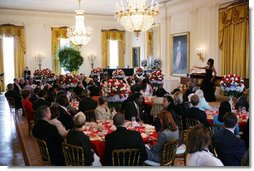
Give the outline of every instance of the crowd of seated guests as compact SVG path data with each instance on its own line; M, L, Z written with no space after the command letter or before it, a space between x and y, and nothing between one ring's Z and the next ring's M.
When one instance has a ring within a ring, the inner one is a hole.
M148 76L143 79L132 77L127 81L130 86L132 91L126 101L122 103L120 113L114 115L108 105L107 98L102 96L101 97L100 84L110 77L104 75L100 82L97 77L90 78L86 76L82 76L83 79L79 81L78 86L72 90L65 89L61 89L57 82L52 85L45 83L40 83L36 86L32 78L25 82L15 78L13 84L8 84L5 96L14 98L17 108L24 108L27 113L27 117L32 120L36 120L33 132L34 137L43 139L49 144L51 152L50 153L54 165L65 165L60 152L56 153L60 156L57 160L54 151L61 147L54 147L61 141L73 132L82 129L83 125L75 125L75 117L77 122L82 120L85 125L85 111L90 110L94 110L95 120L104 120L113 119L114 123L118 128L115 134L120 137L119 133L126 132L123 121L127 120L131 121L134 119L146 123L153 124L159 134L159 139L165 139L160 137L169 132L176 138L176 133L179 129L175 123L176 119L176 115L181 115L184 129L185 129L185 118L195 119L200 121L205 127L209 127L206 114L204 110L212 109L203 96L202 90L200 90L193 83L189 83L186 90L182 90L178 88L174 89L170 95L164 88L160 87L153 88L149 81ZM158 139L157 144L152 148L143 154L143 160L147 160L148 153L148 160L159 161L159 150L166 141L160 144ZM224 114L231 111L228 102L222 102L219 109L219 115L214 116L214 123L224 124L226 126ZM154 95L152 98L152 106L146 105L144 97ZM248 129L246 129L242 138L247 146L248 143ZM239 165L239 161L246 149L242 148L241 154L233 165ZM236 121L235 127L229 129L235 131L235 135L239 133L239 128ZM79 108L75 108L70 104L74 101L79 101ZM160 104L161 108L157 109L158 112L152 112L155 104ZM130 132L130 136L136 134L138 141L142 139L139 133ZM106 147L109 147L112 138L106 138ZM238 102L238 108L242 105L243 97L239 97ZM93 160L89 160L85 165L94 165ZM222 151L217 142L217 147L218 151ZM224 160L220 158L224 165L228 165ZM191 94L190 101L187 100L187 96ZM203 148L206 148L210 141L208 141ZM107 161L108 166L112 164L111 161ZM42 134L46 131L51 131L51 133ZM143 144L139 147L144 150ZM198 152L194 150L189 154ZM50 140L53 136L56 140ZM125 137L127 143L129 138ZM151 153L157 151L156 155ZM220 161L216 163L220 166ZM165 126L165 120L168 120ZM153 155L158 157L153 158Z

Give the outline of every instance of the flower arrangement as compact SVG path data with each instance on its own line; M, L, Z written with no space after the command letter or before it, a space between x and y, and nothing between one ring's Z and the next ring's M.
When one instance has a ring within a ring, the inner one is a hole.
M143 69L141 67L137 67L135 73L140 76L143 74Z
M124 78L125 76L125 75L124 71L120 69L117 69L112 72L112 76L115 78Z
M50 82L56 80L56 76L55 73L54 73L48 68L46 68L40 71L39 69L37 69L35 70L34 73L35 80L44 80L46 82Z
M59 75L58 79L57 81L60 86L60 87L65 88L72 88L76 87L79 81L79 79L78 79L74 76L71 74L69 73L65 75Z
M96 75L100 75L103 71L103 69L99 67L95 67L97 68L93 68L91 71L91 76Z
M128 96L130 91L130 87L121 80L115 79L110 79L106 81L101 85L101 89L102 95L108 97L108 101L111 102L122 102L127 99Z
M146 67L147 65L147 61L148 60L145 59L141 60L141 65L142 67Z
M164 75L163 75L161 70L156 70L152 72L149 78L149 79L151 83L159 84L163 84Z
M152 60L151 67L153 70L157 70L161 68L161 59L160 59L157 57L156 57Z
M244 89L245 85L244 84L244 80L240 76L233 74L227 74L229 75L224 75L224 76L220 82L221 88L223 92L224 90L224 94L227 96L233 96L238 97Z

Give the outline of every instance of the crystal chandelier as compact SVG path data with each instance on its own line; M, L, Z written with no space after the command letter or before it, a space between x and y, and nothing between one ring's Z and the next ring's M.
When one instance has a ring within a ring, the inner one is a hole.
M85 45L89 42L93 34L93 29L90 27L86 27L85 25L83 12L84 11L80 10L80 1L82 0L78 0L79 2L79 10L76 10L75 22L75 26L72 27L67 29L67 36L71 42L75 44L76 45L80 46Z
M151 27L159 13L159 5L157 1L155 6L154 4L154 0L152 0L150 7L146 7L146 0L127 0L128 5L125 9L122 0L121 1L120 7L118 3L116 5L116 11L115 16L116 16L119 23L128 31L137 33L137 36L142 32L146 31Z

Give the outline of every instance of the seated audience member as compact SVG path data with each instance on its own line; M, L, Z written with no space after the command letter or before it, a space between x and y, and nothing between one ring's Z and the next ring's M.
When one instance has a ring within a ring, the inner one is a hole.
M66 129L67 130L72 129L74 126L74 122L72 117L70 113L67 109L67 107L69 104L69 103L68 99L66 95L62 95L60 96L59 97L59 102L58 100L59 105L59 109L60 115L58 118L59 121L63 124Z
M169 95L165 95L163 98L163 110L165 110L171 113L172 117L175 122L176 119L176 114L174 110L174 103L173 98ZM159 132L161 129L160 116L157 116L154 120L154 125L157 132Z
M125 120L124 115L120 113L116 113L113 118L113 122L117 129L109 134L106 135L105 140L105 150L106 148L105 155L105 164L108 166L112 166L112 151L116 149L129 149L136 148L140 149L140 161L139 165L143 166L143 161L147 159L147 154L145 149L145 145L139 132L137 131L132 130L128 130L125 126Z
M39 99L39 94L38 96L40 89L38 86L36 86L31 93L31 95L29 99L33 104L35 101Z
M94 113L96 121L103 121L107 120L112 119L111 113L108 107L108 102L106 97L105 96L101 96L99 99L99 104L95 109Z
M56 100L56 96L58 92L57 88L53 86L54 87L50 87L48 90L48 95L47 102L48 100L51 104L55 102Z
M37 111L37 109L41 106L45 105L49 107L51 105L50 102L49 102L46 100L47 96L47 92L44 90L40 90L38 94L39 96L38 101L37 99L34 103L33 101L33 110L36 111Z
M18 78L14 78L13 81L14 81L13 86L14 84L14 91L16 91L19 95L22 89L20 85L19 84L19 79Z
M225 166L240 166L241 162L243 156L246 151L246 147L244 141L234 135L234 130L236 126L237 122L237 116L233 113L229 112L223 117L224 125L225 129L219 131L214 134L212 138L213 145L215 149L219 159L222 161Z
M49 121L48 122L53 125L57 127L59 134L64 138L66 138L68 131L66 131L65 127L63 125L57 118L58 118L60 114L59 110L59 106L56 104L50 107L51 114L51 117Z
M246 110L247 111L249 111L249 104L246 98L246 95L243 93L242 92L240 96L237 100L237 101L235 105L235 109L238 110L244 107Z
M27 90L23 90L21 94L23 98L22 103L23 109L25 110L27 119L29 120L27 121L34 121L34 115L35 115L33 111L32 104L29 99L30 93L31 92Z
M193 89L194 87L195 86L193 81L188 81L186 84L186 89L184 94L187 96L188 96L193 93L195 93L195 90Z
M18 109L22 108L21 98L19 93L18 92L14 90L14 88L13 83L12 85L11 83L7 85L7 92L5 93L5 97L8 98L8 97L14 99L15 103L15 108Z
M219 114L215 115L213 120L213 124L224 125L223 120L224 117L227 112L231 112L231 106L229 102L228 101L224 101L222 102L221 103L219 109ZM238 121L235 129L234 132L235 135L239 135L239 130ZM224 128L219 129L221 128L213 128L216 130L212 130L215 132L219 130L221 130Z
M62 140L63 140L56 127L48 122L49 121L51 117L51 113L49 108L48 107L44 105L45 106L40 106L37 111L37 119L38 119L34 126L32 130L33 136L36 138L44 140L47 144L50 157L52 165L61 166L65 165L64 157L62 149Z
M205 125L205 126L209 127L209 124L207 120L207 116L206 113L198 108L199 101L199 97L195 94L193 95L192 95L190 100L191 100L192 107L190 109L189 107L188 113L186 117L190 119L194 119L199 121Z
M85 113L85 111L95 109L97 106L97 102L91 99L90 95L90 91L87 89L86 89L82 91L81 94L81 99L79 103L79 111L81 111Z
M199 109L203 111L207 110L211 110L212 108L208 103L204 97L204 94L202 90L200 89L199 89L194 93L199 96L199 106L198 104Z
M210 130L201 123L191 129L188 135L189 138L188 139L186 146L187 154L188 152L187 159L187 166L199 166L203 167L212 166L223 166L223 164L220 159L216 158L213 154L209 152L208 148L211 143Z
M152 108L150 113L153 117L153 119L156 117L163 108L163 97L166 93L167 95L167 93L164 88L160 88L155 92L155 96L151 99L152 101Z
M75 87L73 91L74 91L77 96L80 97L83 90L85 89L81 81L79 81L77 86Z
M158 139L155 145L146 148L146 151L148 155L148 160L149 160L157 162L161 162L161 157L162 151L164 144L168 142L169 141L173 141L179 139L179 131L177 126L172 117L170 112L166 111L162 111L159 115L161 125L161 129L158 136Z
M132 120L132 117L135 117L136 119L136 121L140 121L147 122L147 115L145 111L145 106L143 104L144 98L141 93L135 93L133 96L133 100L125 104L124 107L125 119L128 120Z
M185 122L185 118L188 113L188 109L189 109L188 103L185 103L183 99L183 95L182 91L178 91L174 93L173 97L175 106L174 105L174 109L177 115L180 115L182 118L183 128L185 129L186 127Z
M97 105L99 103L100 93L101 95L100 91L101 93L100 87L94 86L91 87L87 89L90 91L90 95L91 99L97 102Z
M99 160L99 157L93 152L91 148L90 141L89 137L83 133L84 128L86 121L86 117L83 112L79 112L74 116L74 120L75 128L68 131L67 138L66 136L67 143L74 145L81 146L83 149L84 154L85 158L85 166L91 166L89 165L97 166L101 166L101 164Z

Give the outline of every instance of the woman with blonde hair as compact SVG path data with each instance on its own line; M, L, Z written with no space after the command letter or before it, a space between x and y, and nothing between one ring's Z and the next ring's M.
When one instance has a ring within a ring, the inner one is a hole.
M206 127L201 123L191 129L188 135L188 139L186 149L188 153L187 158L187 166L223 166L223 164L220 159L216 158L213 154L209 152L208 148L211 143L211 138L209 129Z
M178 139L179 137L179 130L177 126L172 117L171 113L165 110L163 110L159 115L161 125L161 129L159 133L157 143L154 145L150 147L146 146L146 150L148 155L148 160L156 162L161 162L161 155L164 144L168 142L169 141L173 141Z

